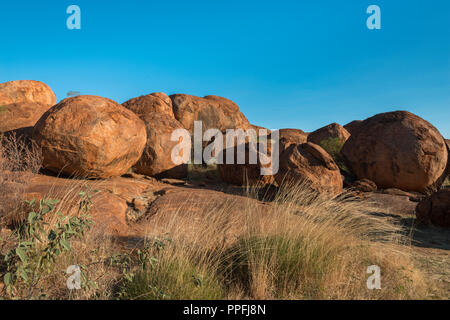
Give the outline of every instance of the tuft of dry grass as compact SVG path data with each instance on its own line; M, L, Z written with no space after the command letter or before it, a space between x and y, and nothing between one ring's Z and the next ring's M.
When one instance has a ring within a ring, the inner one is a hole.
M22 136L17 136L13 133L7 136L0 134L0 230L2 225L10 225L16 223L23 216L24 212L27 208L24 204L23 194L33 174L37 173L41 169L42 159L41 151L34 142L28 140Z

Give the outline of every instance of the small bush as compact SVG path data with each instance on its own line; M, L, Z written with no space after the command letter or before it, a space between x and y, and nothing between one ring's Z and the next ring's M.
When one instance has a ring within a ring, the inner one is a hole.
M347 182L353 182L355 179L355 177L351 170L348 168L342 155L341 150L345 142L341 141L338 137L332 138L332 137L327 139L320 142L320 146L326 151L327 151L334 160L339 168L342 174Z
M72 250L71 239L82 239L86 230L90 228L91 222L85 212L77 217L67 217L55 211L55 206L60 201L48 199L43 199L39 202L38 210L30 212L27 219L19 227L17 231L17 245L7 253L3 260L6 262L6 269L3 275L3 281L6 287L8 294L12 297L20 297L33 298L45 296L45 292L40 284L42 276L54 272L53 266L60 255ZM51 228L45 229L47 215L58 215L57 222ZM31 208L35 207L35 200L28 203ZM86 211L89 209L80 207L80 211Z

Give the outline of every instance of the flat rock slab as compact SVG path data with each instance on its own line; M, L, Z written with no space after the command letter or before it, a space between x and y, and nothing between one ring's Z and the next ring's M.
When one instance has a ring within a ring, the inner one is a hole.
M380 209L380 213L390 214L404 216L414 216L417 203L410 200L409 196L405 195L400 195L386 194L375 192L365 193L364 195L365 199L372 202L376 207Z

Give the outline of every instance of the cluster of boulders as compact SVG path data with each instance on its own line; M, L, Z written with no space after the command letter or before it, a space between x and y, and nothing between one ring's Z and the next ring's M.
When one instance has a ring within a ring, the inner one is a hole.
M172 134L176 129L186 129L193 135L195 121L202 120L203 131L214 128L224 132L228 129L263 129L251 124L233 101L217 96L198 97L184 94L167 95L163 93L154 93L131 99L121 105L109 99L96 96L79 96L65 99L57 104L55 95L47 85L37 81L11 81L0 85L0 132L23 132L24 128L33 128L27 132L42 149L44 168L60 175L100 179L124 175L131 167L137 173L158 178L184 178L187 174L187 166L173 163L171 158L173 147L183 141L173 141ZM297 129L279 129L279 170L275 175L261 176L260 171L268 163L244 164L218 164L218 170L223 181L234 184L257 183L281 184L288 181L303 182L313 190L337 195L343 192L344 185L366 192L382 189L395 188L410 192L428 193L439 188L450 171L449 144L434 126L417 116L405 111L395 111L376 115L363 121L357 120L344 126L334 123L310 133ZM417 216L422 221L449 227L450 221L449 190L444 189L426 198L418 205ZM341 145L340 155L355 178L353 182L344 181L340 165L333 154L324 149L327 141ZM249 142L245 141L246 156L248 161ZM229 147L223 150L224 155L230 151ZM268 130L268 139L273 134ZM270 143L267 152L270 157Z

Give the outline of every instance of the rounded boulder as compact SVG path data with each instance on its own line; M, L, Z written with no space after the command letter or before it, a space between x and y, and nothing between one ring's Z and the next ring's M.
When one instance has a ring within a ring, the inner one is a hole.
M40 81L23 80L0 83L0 132L6 132L27 127L32 127L47 110L56 104L56 97L50 87Z
M384 189L391 188L396 188L407 191L423 192L440 185L444 177L448 159L448 151L443 138L435 127L423 119L411 113L404 111L395 111L376 115L362 122L357 134L351 136L344 145L341 152L350 167L358 179L370 179L379 187Z
M223 132L228 129L240 129L247 130L252 128L248 120L233 101L219 96L205 96L204 98L183 94L170 95L172 101L175 118L188 130L192 133L194 132L194 121L202 121L203 132L209 129L217 129Z
M152 113L156 112L168 115L170 117L175 118L173 113L171 100L168 96L163 93L151 93L153 94L145 95L131 99L121 104L126 108L132 111L139 116L141 116Z
M442 227L450 228L450 188L446 188L434 193L430 196L424 199L417 205L416 210L416 215L418 220L423 223L427 224L431 224Z
M172 152L177 144L183 143L186 144L186 148L180 148L180 153L183 150L190 150L190 141L172 141L172 135L175 130L180 129L184 129L180 122L168 115L154 112L139 117L145 122L147 134L147 140L145 148L141 158L135 165L134 168L137 173L160 178L173 178L180 179L186 177L187 173L187 164L176 164L172 158Z
M86 178L107 178L124 174L140 159L146 143L146 131L144 122L135 114L112 100L96 96L79 96L65 99L45 113L35 126L33 136L35 140L42 149L43 159L43 166L50 171L71 176L78 176Z
M350 136L350 133L346 129L340 125L336 123L332 123L313 132L309 133L307 140L318 145L321 145L331 139L337 139L343 145Z
M333 195L339 195L343 190L343 179L339 169L331 156L321 147L312 143L308 142L303 144L292 144L281 154L279 162L279 171L275 176L276 182L280 185L284 183L300 183L305 184L314 191L321 193L327 193Z

